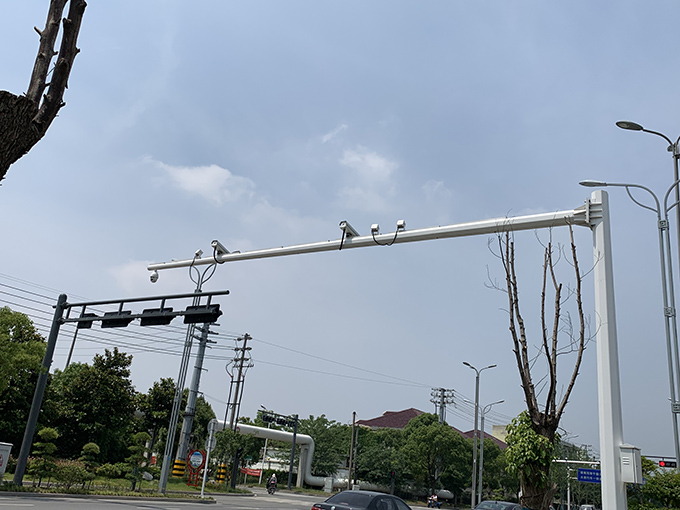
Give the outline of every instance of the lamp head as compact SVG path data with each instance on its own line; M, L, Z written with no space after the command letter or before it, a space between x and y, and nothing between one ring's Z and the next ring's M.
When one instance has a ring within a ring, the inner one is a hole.
M594 180L585 180L579 182L579 185L586 187L607 187L608 185L606 182Z
M616 124L619 128L627 130L640 131L644 130L643 126L634 122L630 121L617 121Z

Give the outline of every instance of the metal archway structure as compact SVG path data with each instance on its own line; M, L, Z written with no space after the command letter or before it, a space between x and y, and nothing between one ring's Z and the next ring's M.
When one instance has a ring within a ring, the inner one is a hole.
M623 439L621 399L613 275L608 193L597 189L583 206L570 210L508 218L501 218L405 231L404 224L399 225L394 233L380 234L373 228L371 236L358 236L350 226L350 231L345 230L342 238L337 240L250 251L229 253L216 247L212 258L183 260L150 264L147 269L154 271L214 263L223 263L374 246L490 234L511 231L532 230L572 225L590 228L593 236L595 312L599 321L596 334L597 346L598 398L602 504L603 509L625 510L627 506L626 484L621 467L631 464L631 459L622 453Z

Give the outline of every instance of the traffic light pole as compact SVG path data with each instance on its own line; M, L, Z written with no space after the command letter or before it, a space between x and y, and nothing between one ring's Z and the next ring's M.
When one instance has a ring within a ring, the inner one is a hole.
M203 364L206 348L209 341L208 336L210 333L208 324L204 324L200 334L199 345L196 357L196 362L193 373L186 405L180 437L180 441L176 458L181 460L186 461L195 416L196 404L201 375L203 370Z
M209 304L212 297L218 295L229 295L229 290L205 293L197 297L195 293L188 294L168 295L74 303L68 303L66 294L61 294L58 298L45 352L32 403L13 479L14 484L21 486L31 448L39 414L60 328L63 323L76 323L77 329L90 328L94 322L101 322L101 327L126 327L132 320L140 319L140 326L168 324L178 316L184 316L185 323L191 324L196 318L201 319L212 318L213 322L222 313L217 305L199 306L199 301L194 301L196 306L190 307L183 311L176 311L165 307L166 302L178 299L207 297ZM136 314L128 310L123 310L124 304L161 301L160 309L148 309ZM94 313L87 313L88 307L115 304L119 307L117 312L109 312L101 316ZM70 317L71 310L81 308L80 317Z
M55 349L60 327L62 323L64 311L68 308L66 294L61 294L58 298L48 339L47 346L42 362L42 365L34 393L31 408L14 474L13 481L15 485L22 486L28 458L32 445L39 414Z

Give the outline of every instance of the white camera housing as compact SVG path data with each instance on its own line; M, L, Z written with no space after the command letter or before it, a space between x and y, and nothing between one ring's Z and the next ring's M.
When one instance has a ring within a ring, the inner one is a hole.
M374 234L374 235L379 234L379 224L376 223L371 225L371 233Z
M212 240L211 245L215 251L216 256L217 255L223 255L228 254L230 253L227 248L223 245L217 240Z
M201 249L197 249L195 253L195 258L201 258L203 251Z
M157 282L159 278L159 274L157 270L154 270L150 275L150 279L151 283L155 283Z
M349 238L353 237L357 237L361 235L346 221L341 221L339 224L340 229L345 233L345 237Z
M398 220L397 223L397 230L405 230L406 226L406 224L405 220Z

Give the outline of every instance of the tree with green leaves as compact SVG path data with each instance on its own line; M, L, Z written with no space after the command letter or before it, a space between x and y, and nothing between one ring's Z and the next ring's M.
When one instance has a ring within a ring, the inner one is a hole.
M535 431L528 411L522 411L507 427L508 434L506 441L508 447L505 452L509 470L518 477L522 488L531 487L532 491L532 498L537 500L542 493L540 505L545 497L550 499L547 507L540 506L535 508L548 508L556 489L556 484L550 479L550 470L554 456L555 441Z
M526 415L515 426L517 433L529 438L525 425L529 427L538 437L531 436L533 442L538 442L546 448L540 452L519 454L516 447L514 456L515 468L521 472L521 504L532 510L548 510L557 487L550 480L551 457L560 421L576 381L588 338L586 334L586 318L583 311L580 269L572 227L569 227L570 243L567 249L554 244L551 230L549 239L544 246L540 308L540 339L537 343L539 347L534 351L531 347L525 321L520 307L518 275L516 269L516 255L514 239L509 231L498 235L498 256L503 264L505 275L505 284L502 289L507 295L510 333L512 338L513 348L527 407ZM560 280L562 275L558 270L559 260L567 260L573 284L565 286ZM561 359L567 361L567 371L571 374L566 384L558 384L558 363ZM534 380L545 381L537 391ZM567 305L569 300L573 303L573 316ZM518 465L520 461L527 464Z
M668 471L656 471L653 476L647 478L645 484L641 486L642 497L648 504L661 505L665 508L680 508L680 473L676 470Z
M350 427L333 420L328 420L325 415L315 417L311 415L306 419L299 419L298 424L298 432L312 437L315 445L314 455L311 468L312 473L318 476L330 476L334 475L346 456L349 443Z
M33 455L36 457L31 467L32 474L39 476L38 486L41 485L43 478L47 477L49 482L49 478L55 475L57 470L57 465L55 462L55 455L57 448L54 442L60 435L54 428L44 427L37 434L41 441L33 443Z
M171 378L162 378L158 381L155 381L146 394L141 393L137 395L136 405L138 409L143 414L140 426L142 430L148 432L151 437L152 444L155 444L158 438L159 431L163 428L167 428L170 420L175 392L175 381Z
M483 438L484 444L484 449L482 487L482 500L486 499L506 499L506 491L516 493L518 488L517 479L507 474L507 463L505 455L498 445L493 439L487 437ZM463 484L458 486L462 490L467 484L468 476L457 481ZM497 498L491 496L498 491L503 492L503 497ZM446 488L455 486L455 482L445 484Z
M96 473L97 467L99 466L98 457L100 453L100 447L95 443L91 442L84 445L81 451L81 455L79 459L78 459L82 464L85 470L90 474L93 480Z
M196 400L195 409L190 446L196 449L204 449L208 436L208 432L207 428L210 421L216 417L214 412L211 406L201 394ZM185 392L188 398L188 390L185 390Z
M128 449L131 454L124 460L130 467L125 477L132 481L131 490L135 490L136 484L142 480L142 468L148 461L147 455L149 451L147 445L151 438L151 436L146 432L138 432L132 436Z
M356 461L357 477L362 480L388 487L392 484L392 472L394 472L394 481L397 488L410 477L405 465L402 450L405 440L404 432L399 429L382 429L361 431Z
M127 445L133 425L133 415L135 407L135 392L130 377L130 367L133 357L114 348L113 351L105 350L104 354L96 354L91 365L76 363L72 364L63 371L56 370L48 394L48 399L55 410L54 426L59 430L61 435L59 443L60 450L65 457L74 458L78 456L84 444L88 442L94 442L99 446L102 461L109 462L122 461L127 455Z
M21 444L42 362L46 347L43 337L38 333L30 319L25 314L13 311L7 307L2 307L0 311L0 407L2 411L0 419L0 437L5 442L11 443L17 446Z
M241 434L230 429L225 429L215 434L216 444L213 454L214 458L226 461L235 458L237 451L240 451L239 465L246 467L246 457L251 458L250 463L258 463L261 450L264 444L264 439L260 439L251 434Z
M442 478L446 477L456 480L468 473L464 470L468 460L469 447L465 439L449 425L440 423L437 416L433 414L423 414L410 421L404 429L405 439L402 449L403 458L413 477L420 486L432 492L442 488Z

